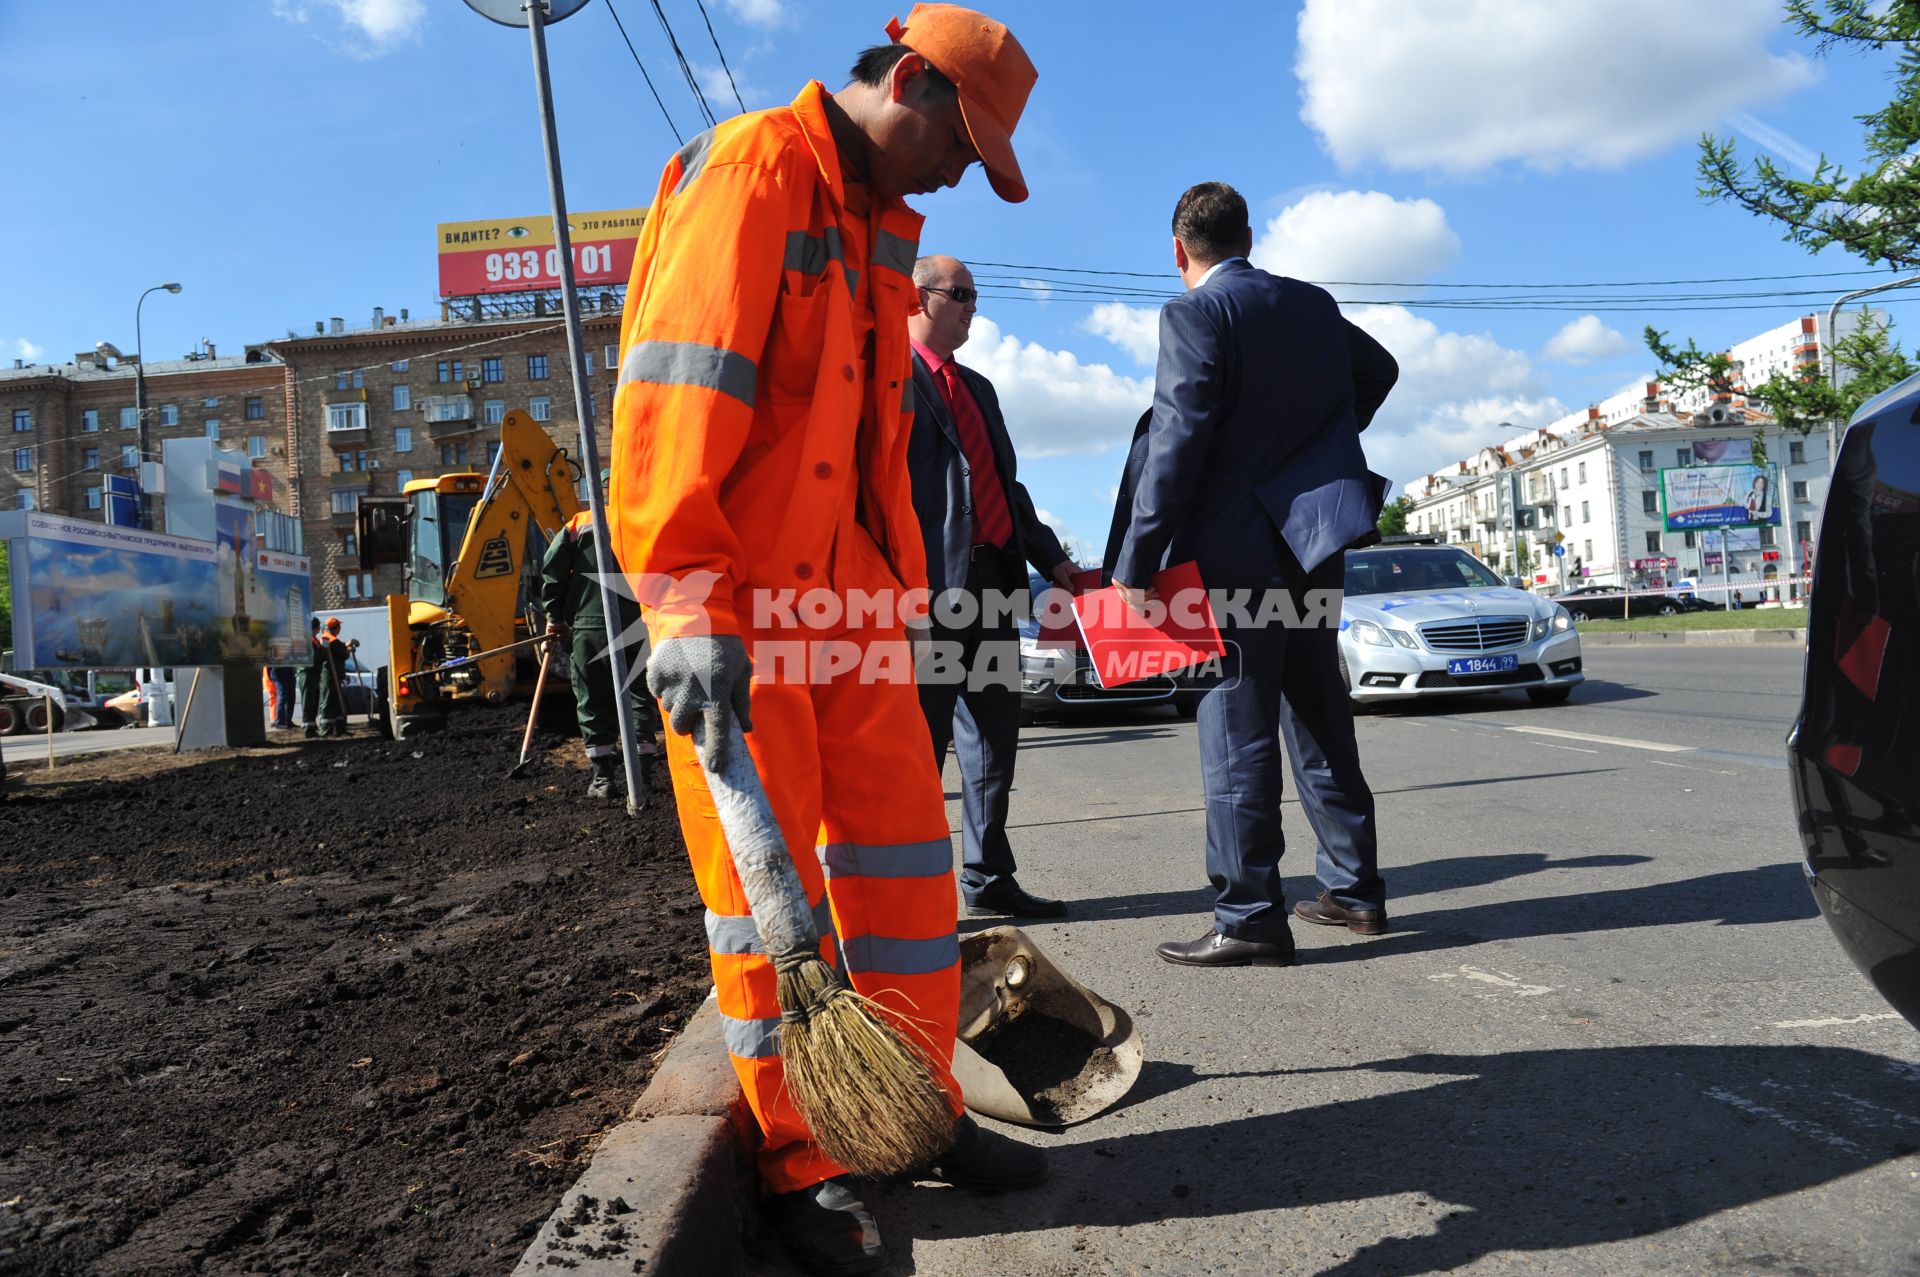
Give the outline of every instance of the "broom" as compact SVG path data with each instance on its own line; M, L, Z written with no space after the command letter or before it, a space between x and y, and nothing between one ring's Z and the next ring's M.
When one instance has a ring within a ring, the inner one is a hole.
M927 1055L822 958L812 911L739 726L734 723L717 761L698 751L720 821L757 930L777 973L776 994L782 1013L780 1040L786 1087L816 1143L828 1157L856 1174L878 1178L925 1167L953 1143L956 1115ZM714 723L711 716L700 728L699 746Z

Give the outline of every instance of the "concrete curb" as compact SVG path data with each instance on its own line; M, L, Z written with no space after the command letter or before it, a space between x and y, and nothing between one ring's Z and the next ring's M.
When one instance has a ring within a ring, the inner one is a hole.
M515 1267L514 1277L564 1273L571 1277L726 1277L744 1272L744 1223L754 1182L750 1162L750 1119L724 1043L716 1002L709 996L673 1045L626 1119L606 1134L583 1173L562 1199Z
M1769 629L1634 631L1595 634L1583 631L1580 635L1581 644L1599 646L1641 644L1692 645L1715 646L1788 643L1803 645L1807 631L1803 628L1777 628Z

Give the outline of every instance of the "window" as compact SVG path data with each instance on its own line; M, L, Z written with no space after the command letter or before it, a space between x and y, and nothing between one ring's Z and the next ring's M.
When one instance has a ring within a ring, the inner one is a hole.
M392 371L397 373L409 371L410 361L404 359L395 362L390 365Z
M98 510L102 508L102 487L97 485L85 487L85 505L88 510Z
M1697 538L1695 531L1685 531L1683 534L1683 548L1690 549L1696 548Z
M349 377L350 375L348 370L335 370L335 386L336 390L345 390L349 388Z
M364 378L362 370L356 369L351 372L351 387L354 389L360 389L364 387Z
M136 467L139 463L139 451L137 446L127 445L121 447L120 458L120 466L130 469Z
M210 396L203 399L203 407L208 408L218 407L222 399L218 396Z
M347 599L374 598L371 573L349 572L343 577Z
M82 412L82 425L83 431L88 433L97 432L101 429L99 409L89 409Z
M250 396L245 399L244 418L250 420L263 420L265 416L263 398L258 396Z
M1657 493L1651 490L1647 490L1642 493L1643 514L1656 514L1658 509L1657 500Z
M100 450L96 448L90 448L82 450L82 470L96 470L100 468Z
M1592 541L1588 540L1583 542L1583 558L1590 561L1593 557L1593 545Z
M1811 522L1807 520L1799 520L1794 523L1794 533L1795 539L1803 544L1811 542Z
M356 512L362 493L357 490L333 490L330 495L331 512L335 514L350 513Z
M12 413L12 427L15 432L27 432L33 430L32 415L29 409L14 409Z
M1569 476L1569 472L1566 467L1562 467L1560 474L1560 485L1563 489L1570 486Z
M426 419L430 422L471 420L471 404L465 395L460 396L434 396L429 398L425 406Z
M340 472L347 472L364 471L367 467L366 463L367 459L365 450L346 449L337 453Z
M247 442L247 455L251 458L263 458L266 454L267 442L265 436L249 436Z
M489 468L493 465L499 453L501 446L500 442L496 441L489 441L486 446L486 461Z
M593 375L595 371L595 356L593 352L588 351L584 353L584 370L587 376Z
M205 420L204 425L206 437L217 441L220 436L220 422L217 418Z
M160 404L160 424L164 426L177 426L180 420L178 405L172 403Z
M1579 482L1583 484L1587 481L1586 462L1578 463L1577 473Z
M17 472L29 471L32 467L32 448L16 448L13 452L13 469Z
M489 425L498 425L504 423L505 405L503 400L489 400L483 402L483 423Z
M397 411L408 411L411 407L411 395L410 386L405 384L397 384L392 387L392 408Z
M1657 531L1648 531L1645 535L1647 552L1657 554L1662 550L1661 533Z
M1773 526L1767 525L1759 528L1759 538L1761 546L1774 546L1776 542L1776 530Z
M400 469L395 472L396 491L404 492L406 485L412 482L414 478L413 470L408 469Z
M551 419L550 399L546 397L534 397L529 400L529 414L534 421L544 422Z
M326 409L326 428L330 431L364 429L366 425L366 407L364 403L355 402L342 404L327 404Z
M1676 466L1687 467L1693 465L1693 453L1690 447L1676 449Z
M482 359L482 381L488 383L498 383L504 380L503 358L499 357L487 357Z
M410 427L395 427L394 434L393 451L398 452L408 452L412 451L411 432Z
M119 428L124 429L136 429L138 424L136 408L131 407L124 407L119 410Z
M468 459L467 445L463 442L458 443L443 443L440 452L442 466L466 465Z
M1582 523L1591 522L1590 505L1588 501L1583 500L1581 504Z
M462 360L443 360L437 362L437 380L444 383L464 381Z
M1810 500L1809 489L1809 481L1803 480L1797 480L1792 482L1792 500L1796 502L1806 502Z
M34 492L30 489L21 489L16 494L16 508L25 511L32 511L35 507Z
M1805 462L1805 445L1803 441L1790 441L1788 445L1788 456L1789 464L1800 464Z
M341 550L342 556L348 559L354 559L358 558L357 543L357 534L353 532L344 532L341 539Z
M1650 450L1639 450L1638 455L1638 467L1642 473L1651 473L1654 468L1654 453Z
M605 367L611 370L617 365L617 344L606 344L603 349L603 358Z
M543 380L548 379L549 373L548 355L528 355L528 377L532 380Z

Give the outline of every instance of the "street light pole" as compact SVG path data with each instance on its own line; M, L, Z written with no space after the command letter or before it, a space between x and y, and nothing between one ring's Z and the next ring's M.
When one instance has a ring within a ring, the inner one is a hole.
M1848 302L1886 291L1907 287L1920 282L1920 273L1844 294L1834 301L1828 312L1824 356L1827 361L1830 386L1837 393L1839 389L1839 372L1836 330L1837 315L1841 307ZM1829 475L1833 474L1837 460L1837 423L1830 420L1827 427L1828 443Z
M142 529L151 531L153 526L151 501L145 481L145 464L153 460L144 379L144 365L141 315L145 297L158 290L178 295L183 286L175 281L145 289L136 303L136 338L135 377L137 445L142 466L140 512Z

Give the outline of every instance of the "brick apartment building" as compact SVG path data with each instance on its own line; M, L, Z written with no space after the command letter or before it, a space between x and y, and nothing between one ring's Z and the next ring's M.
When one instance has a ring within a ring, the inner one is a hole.
M137 430L134 369L130 360L109 362L88 352L63 365L17 362L11 369L0 369L0 423L5 423L7 444L0 458L0 509L30 508L79 517L102 518L106 474L137 476ZM276 507L287 510L288 406L286 369L274 356L256 346L240 356L219 357L212 347L191 357L146 364L145 377L151 436L157 453L164 439L213 437L275 475ZM156 497L156 516L164 508Z
M453 471L486 470L498 445L500 424L510 409L527 411L571 457L578 458L578 429L564 321L555 313L499 319L415 321L376 310L366 327L349 327L340 319L315 324L315 333L266 343L263 350L283 367L289 430L285 444L296 513L302 520L316 608L365 605L401 588L400 568L359 569L354 514L362 496L398 494L407 482ZM617 378L618 294L585 294L583 327L596 425L596 442L604 466L610 451L610 414Z

